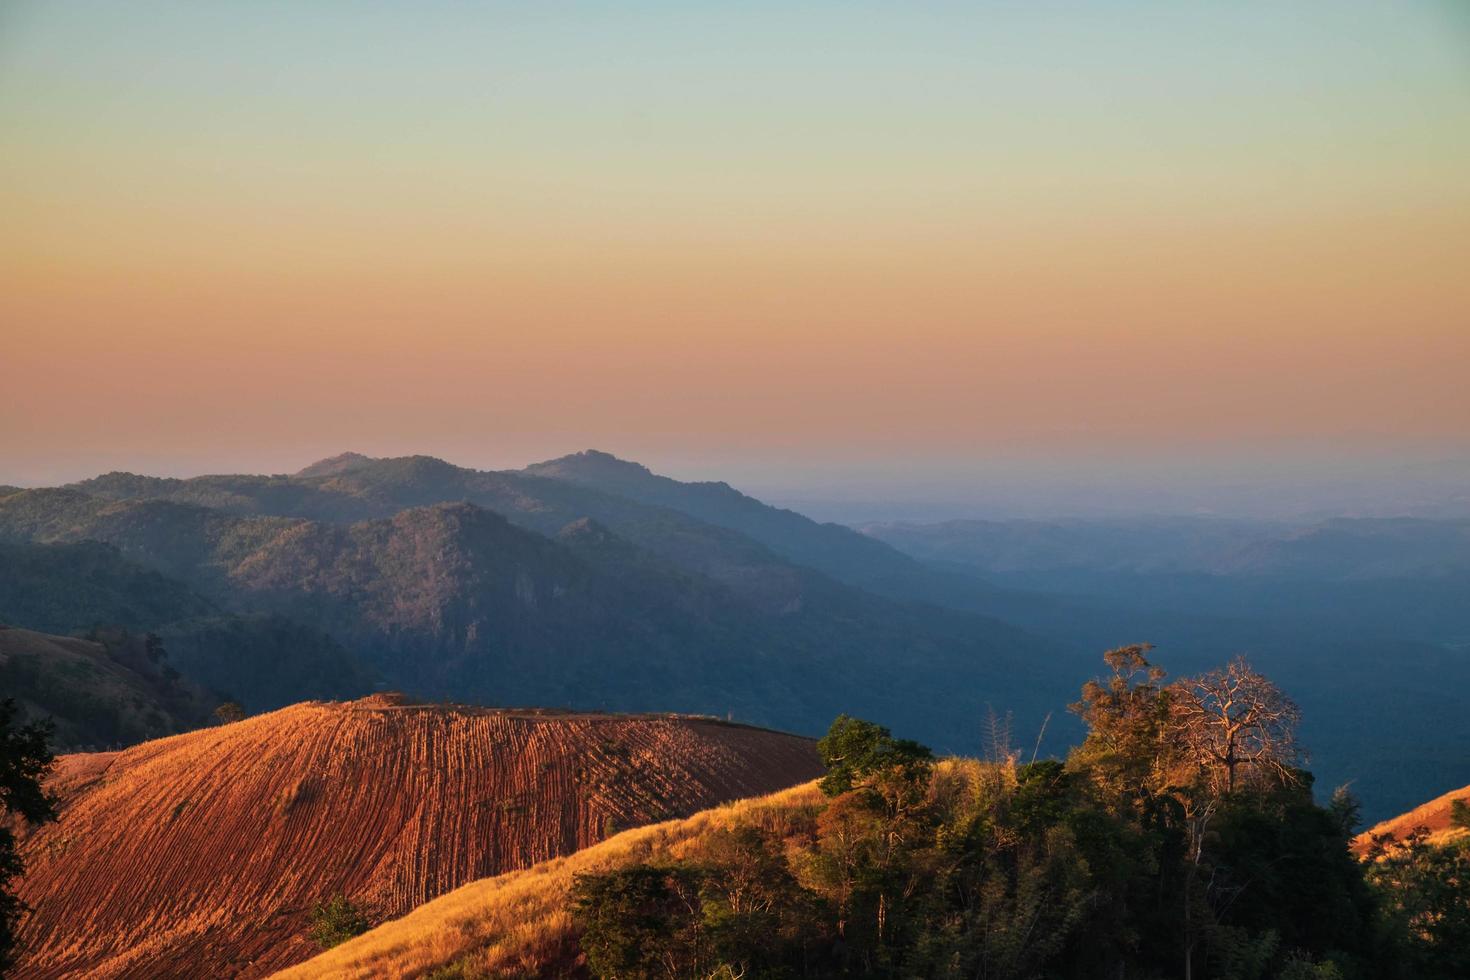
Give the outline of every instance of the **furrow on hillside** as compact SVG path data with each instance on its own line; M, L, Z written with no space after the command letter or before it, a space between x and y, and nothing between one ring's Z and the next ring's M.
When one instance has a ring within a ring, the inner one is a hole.
M62 797L61 820L31 833L23 844L30 867L21 894L37 911L24 922L21 977L259 975L311 956L307 919L313 904L340 892L377 919L393 918L463 883L570 853L619 830L807 780L819 769L811 741L794 736L689 718L561 714L395 704L390 697L343 704L307 703L230 725L150 742L94 763L84 756L64 757L54 787Z

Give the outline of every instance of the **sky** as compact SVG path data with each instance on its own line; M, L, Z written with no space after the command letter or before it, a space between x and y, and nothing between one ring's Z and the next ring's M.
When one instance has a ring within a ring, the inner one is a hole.
M1289 2L738 3L176 3L7 0L0 8L0 483L47 484L113 469L166 473L291 470L333 452L429 453L480 466L512 466L595 445L670 472L808 490L866 472L881 496L918 474L953 497L997 460L1039 472L1128 470L1141 460L1176 471L1356 460L1470 458L1470 8L1456 0Z

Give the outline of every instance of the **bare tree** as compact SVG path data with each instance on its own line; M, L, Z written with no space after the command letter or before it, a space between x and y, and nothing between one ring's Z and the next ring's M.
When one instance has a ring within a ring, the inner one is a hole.
M1233 793L1244 780L1275 779L1288 783L1296 780L1296 768L1303 758L1294 737L1300 714L1296 704L1271 681L1253 669L1245 658L1240 656L1223 669L1212 671L1199 677L1177 681L1171 687L1169 732L1205 777L1214 794Z

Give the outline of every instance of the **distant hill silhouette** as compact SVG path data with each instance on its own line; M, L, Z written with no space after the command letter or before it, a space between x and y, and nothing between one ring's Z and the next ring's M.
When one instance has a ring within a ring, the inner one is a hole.
M260 708L306 697L361 694L377 683L488 701L708 711L817 732L835 710L854 709L953 751L973 751L986 704L1017 712L1017 731L1034 732L1052 711L1043 749L1066 744L1075 724L1062 709L1076 693L1064 679L1093 668L1098 650L1137 640L1153 640L1186 673L1247 653L1304 704L1316 771L1328 783L1354 780L1371 818L1409 806L1429 788L1463 780L1465 763L1449 746L1470 737L1470 720L1450 694L1470 681L1470 613L1465 521L1335 520L1302 525L1181 517L1102 521L977 521L868 528L884 543L762 503L721 483L681 483L605 453L590 450L516 471L476 471L423 455L381 459L350 452L285 476L219 475L182 480L113 473L66 488L21 491L0 498L0 541L111 542L126 561L164 575L210 603L211 613L189 617L209 643L163 631L172 656L184 674ZM503 526L449 509L399 520L406 511L468 505L504 517ZM516 595L517 562L533 587Z

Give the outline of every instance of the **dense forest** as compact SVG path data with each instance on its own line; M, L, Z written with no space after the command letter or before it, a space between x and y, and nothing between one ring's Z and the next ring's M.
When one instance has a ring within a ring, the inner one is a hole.
M819 746L828 769L821 804L802 811L758 811L747 823L713 833L689 856L580 876L571 905L588 971L598 977L833 977L1116 978L1446 978L1470 976L1470 851L1461 845L1431 846L1421 838L1378 841L1363 862L1348 850L1358 821L1356 803L1344 789L1319 806L1295 736L1297 707L1243 659L1196 678L1167 682L1142 645L1108 652L1109 677L1087 684L1073 709L1087 726L1086 738L1064 759L1022 760L1002 722L994 722L990 759L936 759L928 749L869 722L840 716Z

